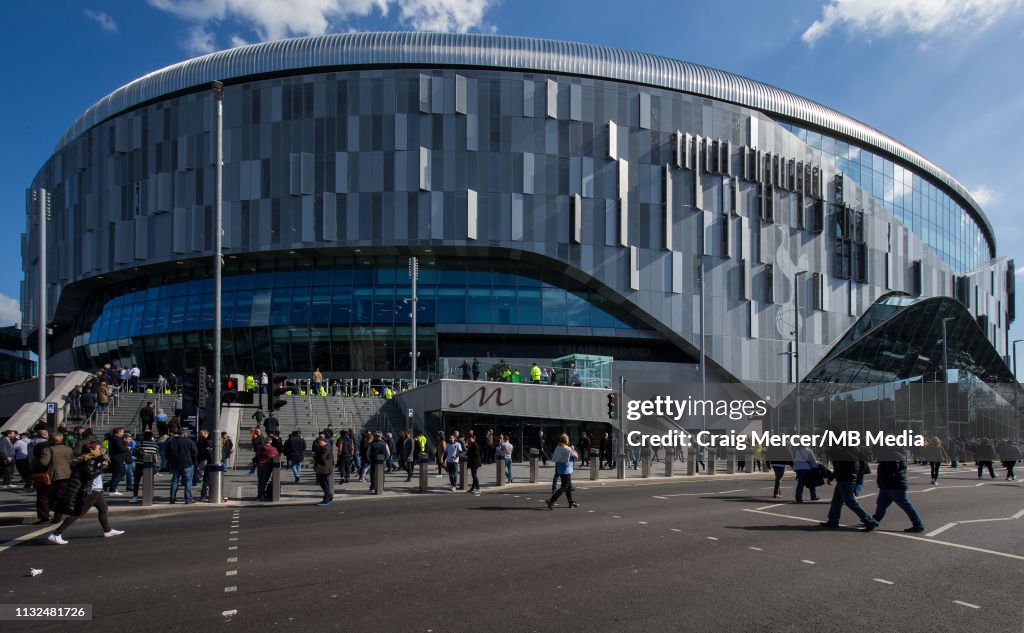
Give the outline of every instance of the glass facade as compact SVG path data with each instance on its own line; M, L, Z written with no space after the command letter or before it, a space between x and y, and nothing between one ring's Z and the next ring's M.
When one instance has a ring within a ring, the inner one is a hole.
M955 272L962 273L980 265L994 256L982 230L965 209L939 187L935 186L931 181L883 156L851 143L792 124L780 122L780 126L787 129L818 154L821 160L834 163L839 170L880 202L901 222L937 253Z
M407 366L411 321L409 303L411 287L407 270L396 258L306 258L265 260L250 266L235 262L224 276L222 324L225 329L225 365L245 372L261 367L307 371L317 366L326 371L396 371ZM566 277L525 263L465 259L422 259L418 287L418 340L428 363L436 359L435 326L489 326L493 331L515 333L523 325L583 334L643 328L633 317L620 312L600 294ZM116 288L94 298L81 317L74 348L84 365L131 356L147 374L191 366L190 359L175 350L182 347L203 348L213 327L213 278L175 279L179 276L207 275L199 270L181 275L154 276L146 280L147 287L116 295Z

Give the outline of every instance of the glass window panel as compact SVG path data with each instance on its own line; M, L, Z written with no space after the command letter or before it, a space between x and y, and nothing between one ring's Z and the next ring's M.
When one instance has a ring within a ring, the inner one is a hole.
M491 323L499 324L508 324L517 323L516 310L515 290L510 288L498 288L493 291Z
M488 288L471 288L468 291L467 295L468 303L468 317L467 322L482 324L491 322L491 290Z
M466 298L465 291L460 288L440 288L439 292L437 310L437 322L449 324L462 324L466 323Z
M542 307L543 323L546 325L566 325L566 294L564 290L553 288L544 288L542 292L543 309Z
M541 289L537 288L526 288L520 287L518 293L518 323L525 325L541 325L542 317Z

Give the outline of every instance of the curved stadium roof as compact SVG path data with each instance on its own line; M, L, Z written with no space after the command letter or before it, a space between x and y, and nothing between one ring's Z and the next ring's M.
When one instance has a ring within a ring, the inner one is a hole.
M588 44L530 38L479 34L451 34L389 32L324 35L275 41L232 49L190 59L153 72L120 87L87 109L66 131L57 146L56 151L93 126L117 114L166 95L207 86L213 80L225 81L263 74L338 67L423 65L484 67L578 75L650 85L731 102L817 128L832 131L897 158L935 179L959 197L981 225L994 255L995 251L994 231L980 206L960 183L929 160L890 137L842 113L773 86L702 65L637 52Z

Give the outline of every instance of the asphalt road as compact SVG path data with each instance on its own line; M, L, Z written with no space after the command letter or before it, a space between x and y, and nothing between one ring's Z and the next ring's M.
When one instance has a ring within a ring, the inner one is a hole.
M462 493L353 498L325 508L310 506L218 508L184 514L158 510L153 515L114 517L124 536L104 540L93 513L66 533L70 546L57 547L37 538L0 551L0 604L91 603L95 614L92 623L21 623L16 630L133 632L197 630L450 632L455 631L779 631L1024 632L1024 484L988 480L962 470L930 488L925 477L914 477L911 496L930 530L922 535L905 536L906 516L893 506L880 529L869 534L853 528L822 532L815 524L827 513L827 503L795 505L770 498L770 479L598 485L577 481L579 509L546 509L544 486L474 496ZM36 526L0 527L0 543L35 532ZM852 525L856 519L846 510L842 521ZM45 572L29 578L30 566ZM872 511L874 497L862 501Z

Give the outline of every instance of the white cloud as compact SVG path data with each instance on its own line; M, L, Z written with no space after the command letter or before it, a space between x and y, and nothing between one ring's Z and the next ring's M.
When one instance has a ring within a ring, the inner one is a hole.
M233 34L230 38L230 44L232 48L236 48L246 46L251 43L237 34Z
M993 189L986 185L982 184L977 187L970 190L971 195L978 203L983 208L987 206L998 199L998 195Z
M86 16L94 21L104 30L112 32L116 32L118 28L117 22L108 14L101 11L93 11L86 8L83 12L85 16Z
M1015 275L1018 276L1024 277L1024 266L1023 266L1016 268Z
M313 35L350 30L349 21L370 16L375 13L386 17L393 6L397 7L397 20L401 25L424 31L449 31L464 32L477 28L484 28L483 19L485 10L497 0L292 0L286 3L279 0L148 0L150 5L193 24L193 34L185 44L190 53L216 51L216 42L211 30L212 25L230 20L241 22L251 27L258 41L270 41L292 36ZM236 34L230 38L231 45L236 46L248 40Z
M802 35L803 41L810 46L833 30L844 28L851 32L885 35L904 30L914 34L942 34L968 28L976 32L986 29L1007 13L1021 7L1022 0L833 0L823 8L823 17L812 24Z
M21 311L19 301L0 293L0 325L4 326L19 323L21 322Z

